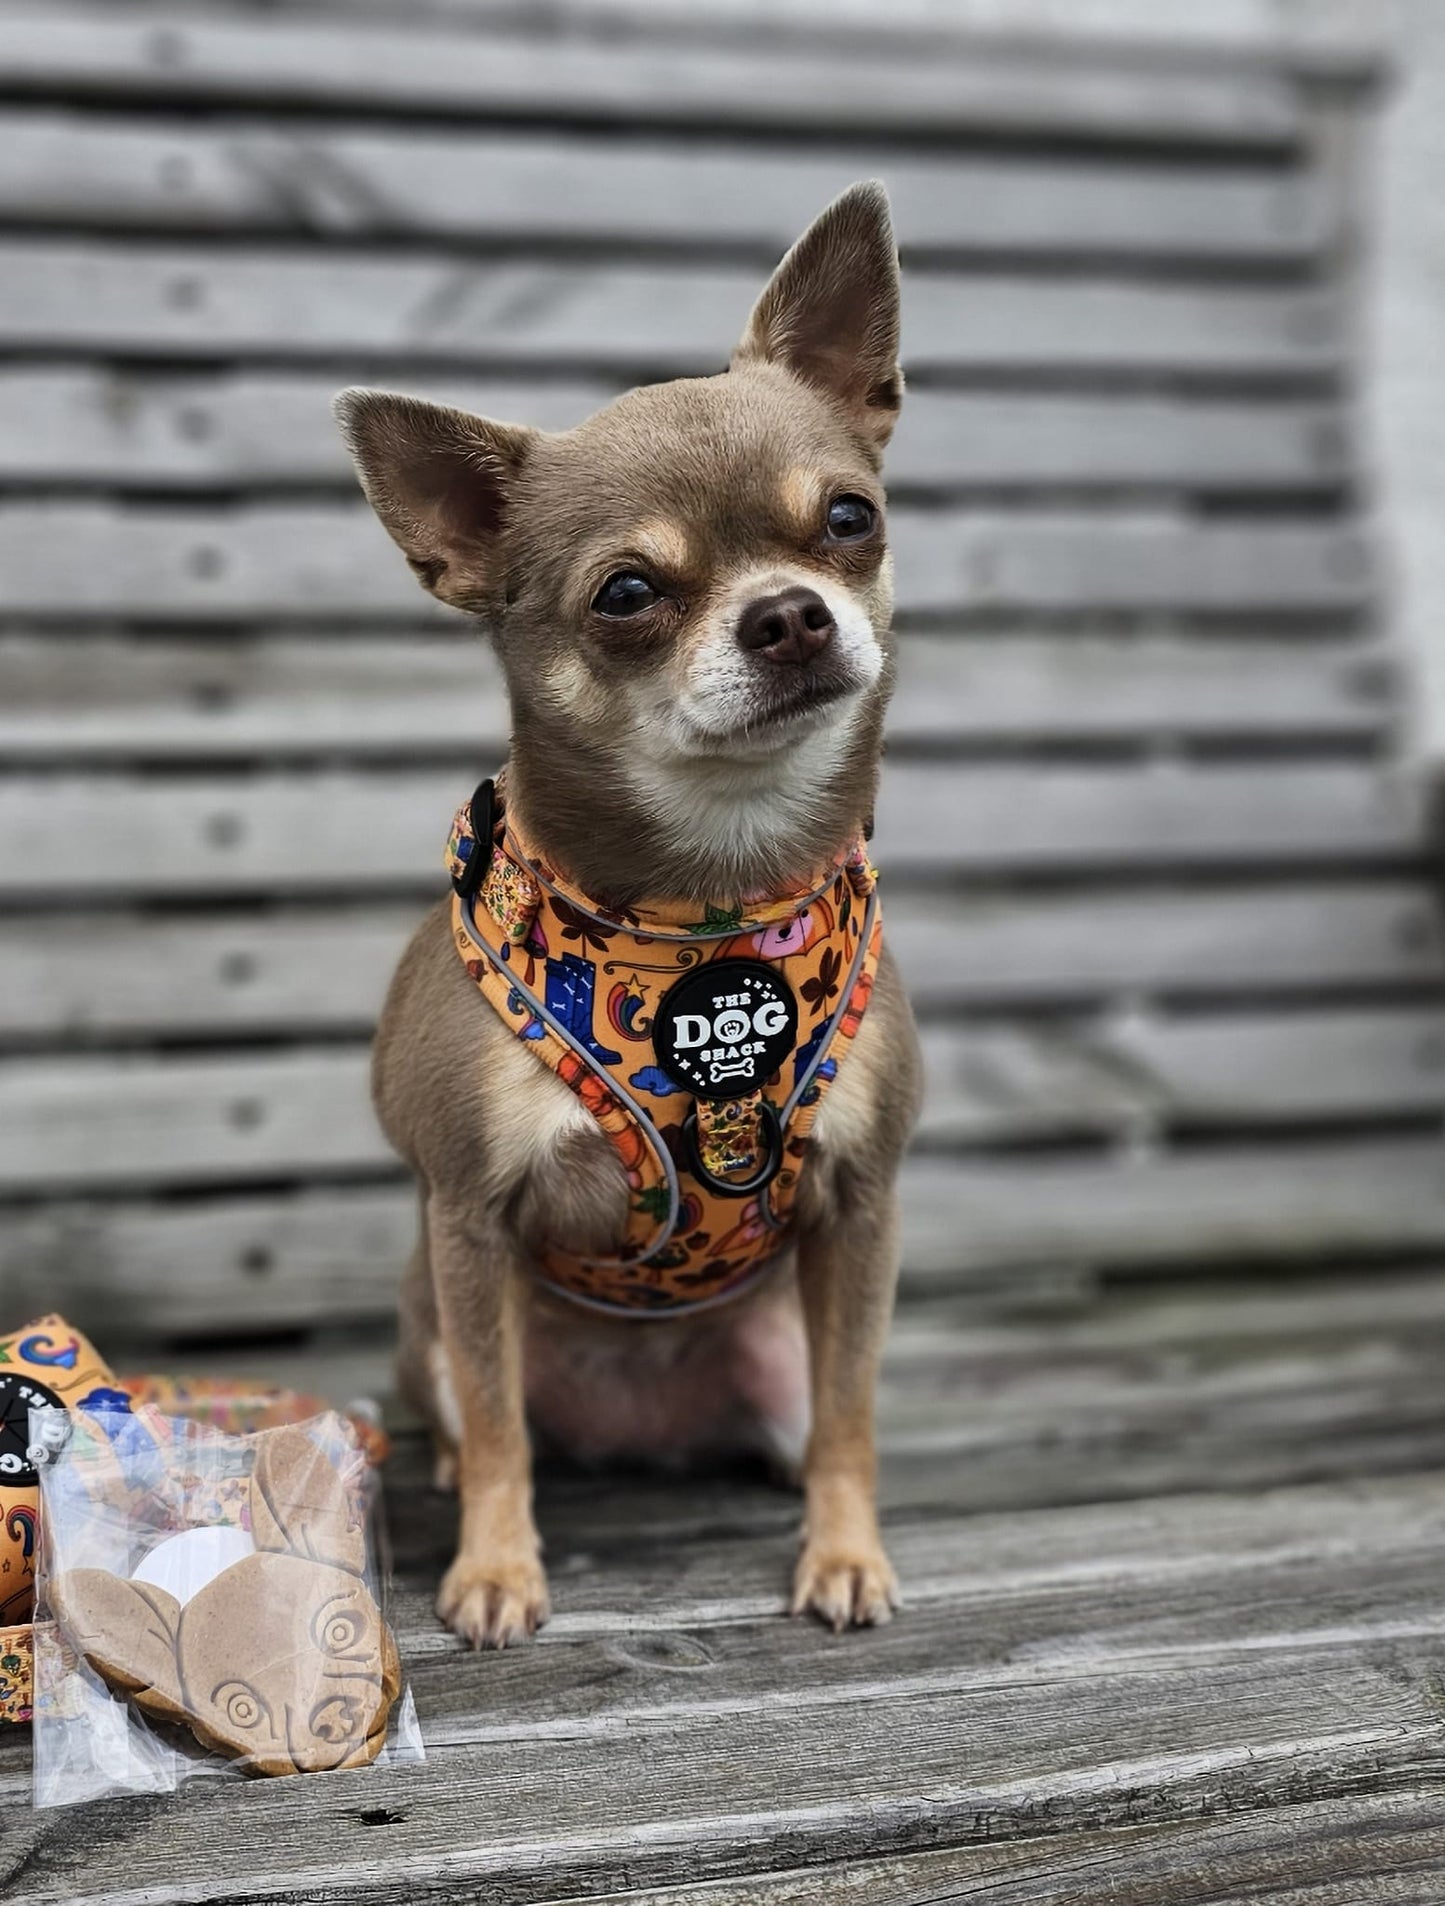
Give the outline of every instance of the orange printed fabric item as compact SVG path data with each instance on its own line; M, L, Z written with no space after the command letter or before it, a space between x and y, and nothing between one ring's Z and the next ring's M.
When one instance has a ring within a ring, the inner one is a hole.
M57 1315L47 1315L0 1339L0 1629L29 1621L33 1600L38 1504L38 1478L28 1456L30 1411L35 1405L129 1408L129 1399L89 1341Z
M33 1711L33 1688L34 1674L32 1628L28 1625L0 1628L0 1724L22 1724L31 1720Z
M544 1283L591 1307L636 1316L676 1314L736 1295L765 1273L787 1243L799 1177L816 1114L860 1025L876 975L883 931L873 872L861 841L806 890L755 902L661 903L622 913L599 907L528 849L508 819L498 794L492 844L474 841L467 808L457 814L445 858L454 878L482 851L490 861L475 894L453 899L453 938L465 968L506 1026L577 1093L618 1152L631 1192L628 1225L614 1256L588 1259L546 1249L539 1267Z

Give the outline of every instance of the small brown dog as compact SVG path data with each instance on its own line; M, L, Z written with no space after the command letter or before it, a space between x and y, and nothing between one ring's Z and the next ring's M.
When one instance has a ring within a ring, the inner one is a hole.
M872 813L892 671L891 577L879 467L900 406L897 255L883 188L865 183L840 196L787 254L756 306L727 373L633 390L573 430L551 435L380 392L343 392L336 409L371 504L427 591L484 619L510 689L514 739L505 778L506 822L495 865L535 897L553 870L586 897L579 937L645 922L652 897L735 907L705 916L735 921L757 897L822 893ZM422 1233L403 1288L401 1383L437 1435L439 1475L461 1487L460 1549L439 1590L439 1613L473 1644L501 1646L536 1631L550 1606L532 1511L528 1424L580 1456L677 1459L701 1450L760 1447L804 1477L807 1506L792 1603L838 1627L886 1621L898 1595L875 1512L874 1394L900 1253L896 1172L917 1108L920 1067L909 1005L885 950L845 1032L847 1048L801 1146L788 1218L768 1245L768 1275L731 1303L636 1321L594 1314L533 1275L547 1252L616 1257L629 1220L629 1175L591 1100L565 1068L568 1039L539 999L527 1025L564 1055L543 1065L477 987L514 956L510 944L470 963L453 912L440 906L418 930L393 980L375 1048L374 1093L383 1127L419 1181ZM674 1227L686 1165L675 1133L657 1168L671 1186ZM764 1040L700 1055L746 1066Z

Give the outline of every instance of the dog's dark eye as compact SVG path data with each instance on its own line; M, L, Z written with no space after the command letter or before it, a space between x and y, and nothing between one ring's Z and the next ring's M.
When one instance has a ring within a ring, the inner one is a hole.
M592 606L596 612L609 617L628 617L650 607L660 599L659 593L646 578L634 572L619 571L608 577L595 597Z
M860 540L871 532L876 522L876 512L873 505L860 495L846 494L833 499L827 512L827 533L831 540L843 542Z

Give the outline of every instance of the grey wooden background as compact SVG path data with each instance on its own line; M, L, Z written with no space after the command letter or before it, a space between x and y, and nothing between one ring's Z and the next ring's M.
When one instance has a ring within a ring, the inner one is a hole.
M1403 691L1384 636L1357 418L1359 220L1377 69L1353 33L1257 37L1255 55L1119 41L1023 48L982 31L940 39L941 9L869 48L730 20L552 11L550 31L482 7L27 6L4 0L0 20L0 1242L6 1311L53 1303L116 1343L384 1325L412 1223L411 1199L366 1106L366 1040L391 961L441 876L438 847L454 803L503 751L505 718L493 673L466 626L428 606L355 492L325 405L343 382L389 383L545 424L565 424L630 381L720 366L774 257L837 188L864 174L890 183L905 260L908 403L891 464L905 657L879 836L891 931L924 1017L933 1092L907 1185L907 1289L1148 1271L1410 1257L1445 1242L1445 953L1427 854L1427 802L1394 760Z

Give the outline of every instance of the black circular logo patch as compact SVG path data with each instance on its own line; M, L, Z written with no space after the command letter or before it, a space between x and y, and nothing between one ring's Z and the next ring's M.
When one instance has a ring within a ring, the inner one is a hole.
M658 1065L672 1082L695 1095L710 1099L733 1099L755 1090L777 1070L794 1046L798 1020L796 1000L779 972L762 961L730 959L710 963L678 980L665 995L654 1017L653 1038Z
M31 1377L14 1374L0 1374L0 1486L31 1487L37 1483L37 1474L27 1455L30 1443L29 1414L32 1406L45 1405L62 1408L62 1399L47 1386Z

